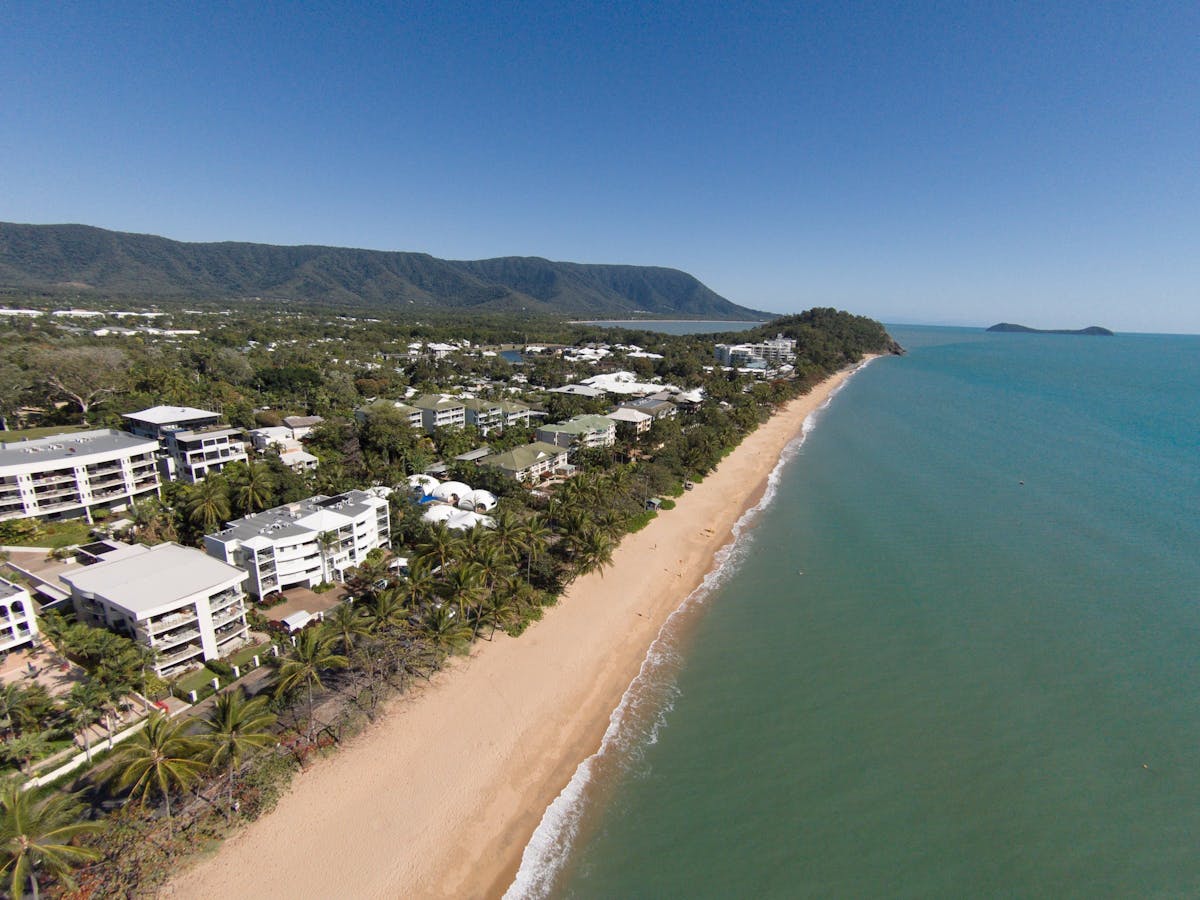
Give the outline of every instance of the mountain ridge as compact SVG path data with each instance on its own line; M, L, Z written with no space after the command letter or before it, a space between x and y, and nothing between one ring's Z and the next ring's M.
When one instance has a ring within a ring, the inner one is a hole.
M748 321L773 315L731 303L686 272L665 267L559 262L537 257L503 257L481 260L445 260L420 252L370 250L319 245L277 245L246 242L182 242L155 235L112 231L85 225L33 225L0 222L0 288L12 291L88 291L100 296L249 300L263 296L350 306L411 306L494 311L523 311L603 318L634 314Z

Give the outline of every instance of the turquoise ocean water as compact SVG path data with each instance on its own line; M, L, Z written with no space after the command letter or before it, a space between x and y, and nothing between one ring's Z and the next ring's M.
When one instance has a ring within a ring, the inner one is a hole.
M605 743L546 814L510 895L582 898L663 897L1200 896L1200 337L1132 336L1103 339L898 327L889 329L910 353L872 363L851 379L780 466L765 506L747 523L709 584L671 621L614 719Z

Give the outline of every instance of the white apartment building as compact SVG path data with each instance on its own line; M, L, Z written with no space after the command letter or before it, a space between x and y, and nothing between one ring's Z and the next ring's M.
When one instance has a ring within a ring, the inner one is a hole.
M272 592L299 585L312 586L341 579L348 568L361 564L372 549L389 546L390 532L388 500L368 492L354 490L332 497L321 495L247 516L229 523L225 529L204 537L207 554L245 570L245 586L248 593L259 598Z
M784 338L781 334L772 339L755 343L733 344L716 344L714 350L717 361L722 365L734 367L744 367L756 360L761 360L773 366L793 361L796 354L796 339Z
M537 440L560 447L577 448L611 447L616 441L616 422L607 416L583 414L572 418L562 423L550 424L539 427L536 433Z
M222 658L242 646L248 637L243 590L244 572L197 550L169 542L151 547L136 545L109 562L100 562L60 576L70 587L77 619L93 626L105 627L138 641L156 651L155 671L162 677L169 678L211 659Z
M445 395L427 394L411 400L411 406L421 410L422 414L422 426L428 434L433 434L436 428L449 427L463 427L466 423L466 408L462 400Z
M493 428L503 428L514 425L529 426L531 409L523 404L510 401L496 401L473 398L464 398L461 402L465 408L465 424L475 426L484 437Z
M139 437L111 429L101 429L45 437L0 445L0 519L85 517L91 523L93 509L122 510L137 496L158 494L159 482L156 461L160 446L157 440Z
M27 589L22 586L0 578L0 652L7 652L33 643L38 633L36 620L34 603Z
M133 434L157 438L163 446L163 462L166 476L173 480L181 480L191 483L202 481L207 474L220 471L232 461L249 461L240 430L219 423L220 415L214 412L187 407L158 406L122 416L129 422L128 428Z

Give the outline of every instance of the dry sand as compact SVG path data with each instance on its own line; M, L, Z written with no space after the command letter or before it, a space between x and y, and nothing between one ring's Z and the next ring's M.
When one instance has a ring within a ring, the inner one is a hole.
M172 898L253 897L365 897L452 898L501 896L513 879L524 848L547 807L570 780L577 766L598 748L608 722L666 619L700 583L742 512L758 501L783 448L800 433L803 422L850 373L844 372L825 381L754 432L702 482L615 551L610 569L575 580L559 603L517 640L499 634L434 678L432 684L397 701L385 717L335 755L300 773L273 813L244 829L211 857L176 879L163 893Z

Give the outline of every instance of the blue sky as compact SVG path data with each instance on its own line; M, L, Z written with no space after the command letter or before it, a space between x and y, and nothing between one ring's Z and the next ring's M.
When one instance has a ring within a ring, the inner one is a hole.
M1200 333L1200 4L1194 3L607 3L9 3L0 8L0 220L42 223L77 222L186 240L239 240L417 250L452 259L532 254L562 260L664 265L685 269L736 303L783 312L830 304L890 321L988 325L1000 319L1056 328L1100 324L1123 330Z

